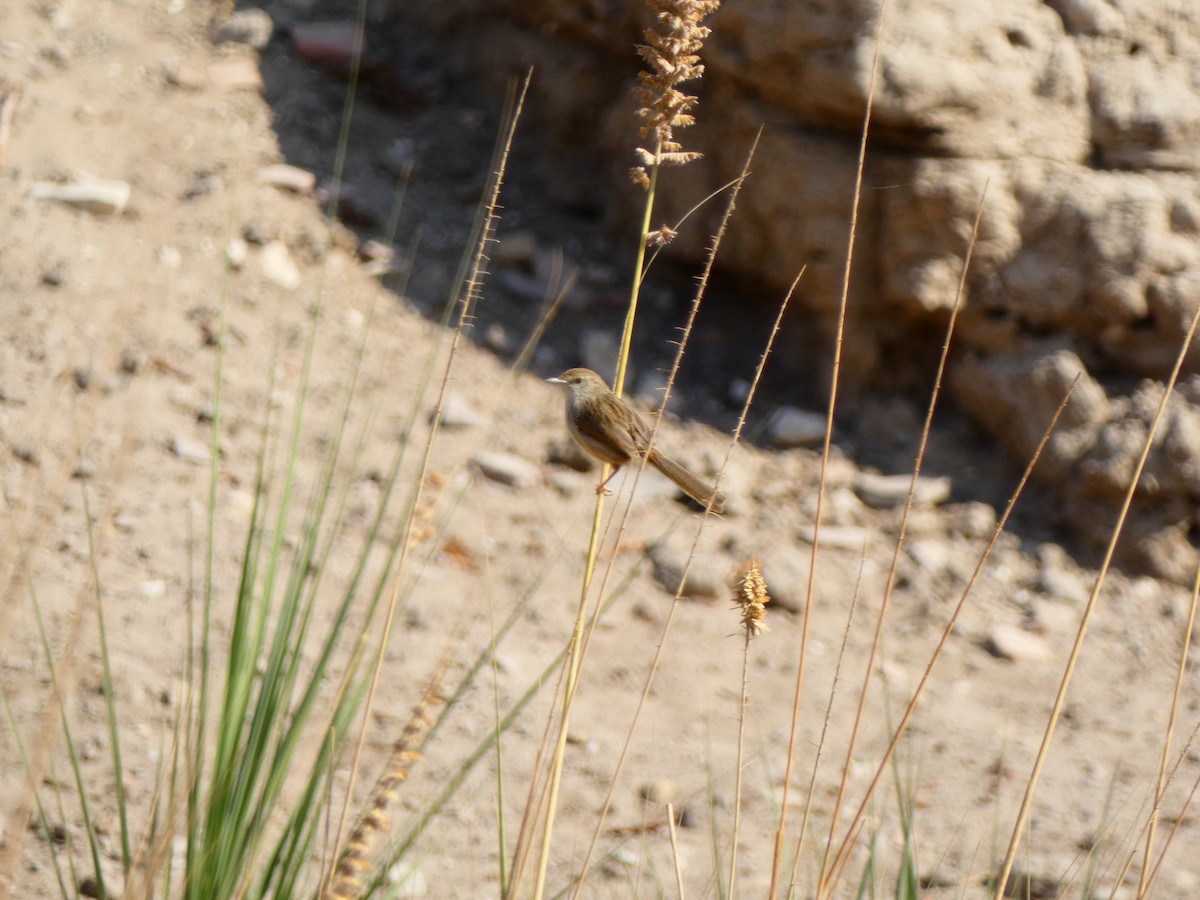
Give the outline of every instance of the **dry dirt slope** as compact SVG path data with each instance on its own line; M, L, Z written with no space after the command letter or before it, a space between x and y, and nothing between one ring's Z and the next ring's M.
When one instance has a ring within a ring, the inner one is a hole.
M386 468L425 359L444 348L444 336L380 288L347 251L325 248L326 230L314 201L258 182L261 167L280 160L270 109L254 90L237 90L235 65L252 54L214 52L205 35L206 5L99 0L95 3L13 3L0 10L0 79L21 91L0 182L0 427L4 449L0 679L27 752L71 793L30 601L43 607L92 798L109 841L115 834L90 571L93 554L103 592L134 822L148 807L165 738L178 709L188 573L197 570L209 485L203 455L213 386L215 310L227 303L226 412L217 500L216 590L224 618L236 578L264 408L293 411L309 306L324 303L302 452L301 485L311 483L355 351L369 322L364 380L347 433L369 435L361 465L343 474L351 487L346 542L359 538L380 493L372 472ZM561 438L559 396L529 377L507 390L501 365L469 348L455 364L452 389L486 415L486 423L443 435L433 465L444 477L437 536L466 550L424 556L394 642L364 766L374 768L447 642L452 623L464 623L463 658L487 643L491 622L532 591L533 605L500 655L497 692L510 703L561 647L570 629L591 502L590 481L545 464L551 443ZM917 784L919 858L942 896L973 895L1012 816L1091 576L1057 551L1003 540L941 665L901 758ZM1101 880L1111 878L1141 819L1156 760L1187 598L1158 582L1111 578L1042 784L1024 868L1051 883L1080 876L1081 847L1097 843ZM690 895L713 893L708 818L728 837L740 665L735 617L722 602L685 602L672 623L665 660L616 797L611 824L635 827L644 817L638 786L671 782L699 820L680 834ZM689 541L697 521L649 481L642 485L617 568L637 571L597 634L576 717L551 883L562 886L588 837L671 603L639 550L674 528L659 564ZM860 681L899 516L863 504L853 468L836 464L828 510L852 546L822 555L800 744L806 784L852 596L861 595L814 804L817 823L828 815L851 713L846 698ZM863 743L853 764L852 793L866 781L887 730L885 714L913 685L983 545L989 514L975 505L953 504L916 515L891 618ZM732 511L703 536L703 568L717 581L744 555L760 554L782 597L803 597L816 468L810 452L767 453L747 448L736 452L727 481ZM762 893L790 719L801 619L778 610L753 650L740 883L748 896ZM497 878L493 777L481 769L434 825L414 861L430 897L477 896ZM0 784L0 889L14 897L54 896L46 849L29 829L25 780L13 773ZM490 688L467 696L411 787L414 803L447 777L492 721ZM96 215L26 196L32 181L69 181L82 173L129 182L133 194L124 215ZM605 848L620 851L594 883L597 896L629 897L642 855L666 872L666 837L610 838ZM547 694L521 720L506 742L509 816L515 816L550 700ZM1195 896L1200 836L1188 817L1171 853L1159 896ZM530 462L536 476L521 489L497 485L464 463L486 446ZM677 423L663 438L697 467L722 457L723 436ZM1033 652L1013 662L985 650L986 636L1027 623L1043 630ZM243 270L227 272L225 247L249 227L281 243L271 252L252 244ZM264 258L284 247L297 264L300 283L289 290L264 272ZM1166 811L1175 816L1200 768L1189 752L1170 793ZM0 734L0 772L22 772L11 732ZM326 76L298 65L294 92L329 90ZM461 191L434 185L421 196L462 204ZM82 821L70 803L60 824L77 841ZM1196 722L1195 682L1188 678L1184 725ZM166 73L202 75L195 89L172 86ZM335 561L327 581L332 596L346 566ZM356 135L352 153L370 154L370 135ZM895 859L895 830L887 827L881 845ZM85 526L85 492L94 528L94 553ZM443 266L436 247L416 265ZM882 802L878 819L895 824L891 804ZM116 878L115 844L104 864Z

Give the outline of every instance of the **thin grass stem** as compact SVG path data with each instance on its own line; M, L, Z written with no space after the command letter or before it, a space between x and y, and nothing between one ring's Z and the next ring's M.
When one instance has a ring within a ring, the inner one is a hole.
M667 820L672 851L673 871L675 879L678 900L685 900L685 893L682 868L682 862L679 851L678 836L675 813L673 803L667 802Z
M738 853L738 842L741 824L745 729L746 710L749 703L748 671L751 636L750 628L746 628L744 633L741 680L741 691L739 703L732 831L730 839L730 853L728 883L728 893L730 897L736 896L736 880Z

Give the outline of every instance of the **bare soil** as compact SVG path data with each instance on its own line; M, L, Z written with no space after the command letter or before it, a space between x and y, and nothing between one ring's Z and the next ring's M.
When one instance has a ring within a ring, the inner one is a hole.
M102 597L133 821L147 812L181 697L189 598L204 570L208 463L221 311L225 314L219 479L215 494L216 634L227 634L265 419L286 428L303 403L298 496L314 485L360 351L363 367L342 439L363 452L338 471L348 497L339 546L360 544L381 497L379 482L417 404L411 446L423 448L437 384L419 394L426 366L442 371L451 333L438 322L472 229L501 115L436 78L436 48L414 44L404 70L372 75L357 98L346 145L345 225L327 226L318 198L261 182L263 167L285 161L328 178L335 168L346 80L297 56L286 26L330 14L299 3L273 5L278 31L261 57L246 47L212 45L209 4L159 0L13 1L0 9L0 91L20 91L0 171L0 465L5 536L0 553L0 681L42 798L74 793L34 607L41 609L93 805L108 841L107 876L120 883L95 600ZM703 525L696 570L709 579L674 608L659 569L689 547L702 519L650 473L641 478L606 587L620 594L596 630L575 709L549 885L564 890L587 846L657 646L666 646L601 838L602 872L590 878L590 897L672 893L671 853L661 799L689 809L679 848L689 896L715 896L730 854L744 645L724 582L744 558L758 556L781 603L749 650L739 884L744 897L765 894L792 720L820 460L813 450L776 451L749 442L735 449L723 483L730 512ZM460 703L408 786L410 810L432 794L492 727L495 697L504 709L539 675L570 638L597 479L549 462L564 437L561 396L543 382L619 327L631 254L593 215L544 203L527 155L517 154L490 285L451 372L450 393L480 412L483 421L436 436L426 538L412 558L355 798L361 798L443 654L452 654L451 683L517 602L530 598L516 631L500 649L498 670ZM870 443L891 472L909 465L921 417L905 400L865 397L831 464L824 527L845 546L823 546L814 583L789 834L795 839L814 761L821 756L797 892L809 892L844 767L853 809L985 546L996 511L1018 476L953 421L938 433L933 471L953 478L950 500L912 513L857 751L845 753L900 524L899 506L868 506L855 488ZM976 896L1002 854L1095 573L1057 548L1034 490L1023 499L1020 536L1003 535L947 645L899 754L896 772L917 804L914 827L919 869L933 896ZM1103 894L1132 895L1190 603L1185 591L1147 578L1109 574L1038 791L1020 868L1049 896L1079 893L1091 868ZM718 312L703 324L676 415L664 422L662 444L696 469L713 472L725 456L738 379L750 378L767 326L735 328ZM476 769L408 858L426 897L494 895L499 873L495 756ZM17 898L58 896L48 849L30 824L30 785L12 731L0 735L0 892ZM1186 676L1158 847L1178 822L1155 895L1183 899L1200 893L1200 829L1185 802L1200 773L1200 755L1187 741L1197 721L1196 681ZM503 741L507 827L515 831L545 720L554 711L553 678ZM670 360L689 284L667 271L649 293L634 382ZM84 175L128 182L132 199L122 215L100 215L27 195L32 182L68 182ZM508 371L535 322L558 260L580 283L533 358L533 375ZM378 279L352 244L387 234L402 170L412 164L395 240L412 268ZM887 786L871 806L864 835L893 866L901 847L895 792ZM495 482L470 461L483 450L509 453L533 465L536 477L518 488ZM265 241L279 241L299 269L291 289L264 272ZM50 815L79 850L83 821L72 803ZM353 562L346 552L323 575L332 608ZM320 306L311 382L299 390L313 307ZM819 393L774 382L764 408ZM238 64L262 74L261 90L230 82ZM227 265L230 241L250 237L242 268ZM627 476L606 509L620 517L631 494ZM1006 657L993 645L1014 634L1021 643Z

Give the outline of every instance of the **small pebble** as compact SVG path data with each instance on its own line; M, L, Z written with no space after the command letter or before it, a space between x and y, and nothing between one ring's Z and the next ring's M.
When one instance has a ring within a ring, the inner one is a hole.
M368 262L376 262L393 263L397 255L395 247L383 241L373 238L365 241L357 247L357 252L361 259Z
M585 473L590 472L596 468L596 461L588 454L571 438L556 441L551 444L548 453L548 461L555 465L565 466L578 472Z
M65 265L61 263L57 263L43 272L42 277L42 283L48 286L55 287L61 286L66 282L67 274Z
M1056 568L1046 568L1039 575L1039 586L1042 592L1052 599L1066 603L1080 605L1085 604L1091 594L1091 587L1083 579L1068 571Z
M387 873L387 886L383 893L401 900L421 900L429 895L429 885L426 877L421 870L408 861L401 861L390 867Z
M184 200L189 200L215 193L220 190L222 182L219 176L214 174L207 174L198 177L188 186L183 195Z
M913 479L909 474L883 475L863 471L857 476L855 488L860 498L869 505L878 508L900 507L906 502ZM945 502L951 494L951 480L947 477L931 477L919 476L913 491L913 506L934 506Z
M769 439L773 446L782 449L811 446L823 443L825 437L827 420L827 415L793 407L781 407L771 418L768 428Z
M228 503L227 509L230 513L239 518L247 517L252 513L255 503L255 497L251 492L238 489L230 491L227 499Z
M639 865L641 861L640 855L633 850L626 847L621 847L609 854L609 860L627 867L631 867Z
M1043 638L1019 627L1007 625L995 625L989 633L983 645L987 651L998 658L1011 661L1033 661L1044 660L1050 656L1049 646Z
M233 270L241 270L244 266L247 260L249 252L249 248L247 242L241 238L232 238L226 246L225 251L225 255L228 266Z
M57 201L90 212L103 215L117 215L124 211L130 199L131 189L127 182L114 180L90 179L80 179L73 182L62 184L54 182L32 182L27 191L27 196L31 198Z
M91 387L92 381L92 374L90 369L82 368L76 368L72 374L73 381L77 389L82 392L86 392Z
M644 783L638 788L638 795L641 800L654 805L664 805L668 803L678 803L682 793L677 783L667 777L653 781Z
M37 465L39 461L36 449L30 445L20 444L14 444L11 448L14 457L20 461L30 465Z
M579 492L585 483L585 479L576 472L559 469L552 472L548 477L548 482L561 496L573 496Z
M951 562L951 547L945 542L938 539L931 538L911 541L905 548L909 556L922 571L929 574L939 574L948 570Z
M154 579L143 582L139 587L139 592L148 599L156 599L165 595L167 586L165 580L161 579Z
M246 224L243 228L242 236L248 244L259 246L264 246L274 240L274 235L272 231L260 223L254 222Z
M262 76L256 61L248 58L232 58L211 63L208 68L208 78L211 84L218 89L231 92L249 90L260 90L263 85Z
M246 45L259 50L263 49L269 43L273 30L273 23L269 14L261 9L253 7L233 12L215 31L213 39L216 44L233 43Z
M1073 560L1061 546L1051 543L1045 543L1039 546L1037 554L1040 565L1038 588L1050 599L1070 604L1082 605L1089 598L1092 588L1091 579L1078 575Z
M302 276L287 247L282 241L277 240L269 243L262 249L259 259L260 270L266 279L287 290L293 290L299 287L302 282Z
M316 177L313 173L295 166L284 164L275 164L260 169L258 173L259 182L284 190L300 194L307 194L312 192L316 184Z
M486 422L486 418L463 397L457 394L448 393L444 400L441 421L442 425L449 428L466 428L483 426Z
M997 523L996 510L990 505L980 501L973 501L959 505L954 508L955 514L954 527L956 531L964 537L972 539L986 539L992 537Z
M168 84L181 90L198 91L206 87L207 79L202 71L191 66L185 65L173 65L166 69L166 80Z
M513 351L512 340L503 325L497 322L492 322L485 328L482 341L483 345L495 353L503 355L510 355Z
M72 474L73 478L84 480L89 479L95 475L95 468L94 464L87 460L81 460L77 465Z
M787 548L779 551L764 554L762 573L772 600L771 607L775 607L794 613L802 613L807 595L811 557L811 552L805 549Z
M531 487L539 481L540 475L538 468L521 457L511 454L499 452L483 452L473 456L473 462L486 477L499 483L518 488Z
M210 444L186 435L174 435L169 444L169 449L176 456L186 461L196 463L205 463L211 460Z
M649 556L654 565L654 577L667 592L675 594L683 583L683 596L715 598L726 592L723 576L718 572L715 560L710 556L704 555L698 550L688 565L688 549L671 543L657 545L650 550Z
M750 391L752 387L752 383L744 379L735 378L728 384L726 397L728 401L738 406L743 406L750 395Z
M120 371L126 374L134 375L140 372L144 367L147 360L146 352L136 347L128 347L122 351L120 362Z
M839 526L825 525L820 530L819 536L820 546L835 549L859 551L870 542L870 533L868 529L856 526ZM799 538L806 543L810 544L814 541L815 530L811 525L800 529Z

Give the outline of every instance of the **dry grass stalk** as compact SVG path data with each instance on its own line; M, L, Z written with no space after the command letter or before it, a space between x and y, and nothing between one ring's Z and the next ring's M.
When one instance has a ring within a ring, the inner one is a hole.
M686 127L695 122L689 111L697 104L697 97L680 92L679 84L702 77L704 69L697 53L711 30L700 23L720 6L719 0L646 0L664 28L663 34L649 28L645 32L646 44L639 45L638 50L650 70L639 73L639 85L633 93L642 105L637 114L646 122L640 131L643 137L654 135L655 152L640 148L636 151L643 164L630 170L630 178L645 189L650 189L650 178L646 168L664 165L682 165L701 157L701 153L685 150L674 138L674 129Z
M758 559L752 559L744 563L735 592L734 600L742 609L742 625L749 637L755 637L769 630L765 622L765 605L771 601L765 580L761 573L761 565Z
M442 700L438 686L434 683L416 706L395 745L388 763L376 784L368 807L348 839L329 884L322 896L325 900L350 900L366 895L374 866L373 858L381 840L390 830L392 812L400 797L400 789L414 766L422 759L421 744L433 721L429 711Z

